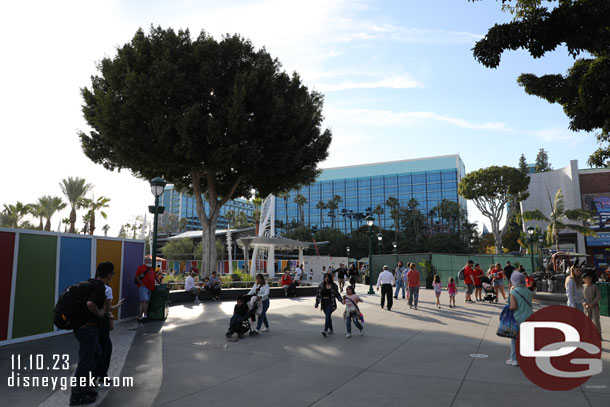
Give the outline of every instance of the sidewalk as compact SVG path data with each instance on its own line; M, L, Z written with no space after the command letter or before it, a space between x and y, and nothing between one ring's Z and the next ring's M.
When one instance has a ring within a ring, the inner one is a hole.
M272 299L268 315L271 331L233 343L224 341L224 337L234 302L193 304L172 307L167 321L145 323L138 330L121 372L122 377L134 377L135 388L112 388L98 404L104 406L280 406L369 406L373 405L460 406L607 406L610 402L610 342L603 341L603 373L592 378L583 387L567 392L547 392L535 386L515 367L504 364L510 348L509 340L495 336L501 304L484 303L465 305L463 291L458 294L456 309L448 309L446 292L442 294L443 309L435 309L433 291L421 289L419 310L410 310L405 300L397 299L391 312L379 307L379 295L363 295L365 302L361 309L365 317L365 335L346 338L341 305L333 316L335 335L325 338L321 334L324 318L319 309L313 309L314 298ZM11 347L29 348L28 352L66 352L61 346L76 343L70 334L66 336L0 348L3 377L9 370ZM45 400L43 392L20 389L7 389L4 379L1 400L11 406L35 406ZM610 318L602 317L604 333L610 334ZM359 284L357 291L365 294L368 287ZM127 322L125 329L138 327L136 322ZM534 303L536 310L543 305Z

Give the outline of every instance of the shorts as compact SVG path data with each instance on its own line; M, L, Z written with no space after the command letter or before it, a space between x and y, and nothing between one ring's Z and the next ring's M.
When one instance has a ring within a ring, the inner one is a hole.
M453 298L457 295L454 293L450 293L448 294L450 298Z
M493 286L496 287L502 286L504 285L504 281L502 280L494 280L493 282Z
M187 292L189 292L194 295L197 295L198 289L197 287L193 287Z
M467 290L466 294L472 294L474 289L474 285L472 284L467 284Z
M139 297L141 302L149 302L151 294L151 291L147 288L143 286L139 286L141 287L138 287L138 291Z
M479 285L475 285L475 288L482 288L482 284L477 284Z
M436 296L440 296L442 292L441 290L437 291L438 290L434 290L435 297Z

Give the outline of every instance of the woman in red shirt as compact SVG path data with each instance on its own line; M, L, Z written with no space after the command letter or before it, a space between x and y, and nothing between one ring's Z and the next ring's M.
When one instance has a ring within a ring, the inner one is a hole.
M285 296L288 296L288 288L292 282L292 278L291 278L288 270L286 270L281 278L281 285L285 292Z
M500 263L496 263L496 267L492 272L492 277L494 289L496 294L496 298L498 298L498 292L501 292L504 300L506 301L506 295L504 289L504 275L502 267Z
M475 264L474 274L475 296L476 302L483 301L482 296L482 284L481 279L484 275L484 271L481 269L480 264Z

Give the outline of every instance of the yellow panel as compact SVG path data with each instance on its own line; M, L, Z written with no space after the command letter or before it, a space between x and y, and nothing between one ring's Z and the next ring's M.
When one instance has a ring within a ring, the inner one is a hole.
M96 249L96 265L102 262L108 261L112 262L115 268L115 274L109 285L112 289L113 293L113 304L120 300L119 296L120 294L121 271L122 260L121 256L122 252L122 241L106 240L98 239ZM118 310L114 310L113 313L116 321L118 319Z

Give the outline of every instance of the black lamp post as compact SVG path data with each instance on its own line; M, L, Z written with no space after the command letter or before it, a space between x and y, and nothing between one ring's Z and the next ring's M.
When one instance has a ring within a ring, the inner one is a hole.
M366 221L368 228L367 234L369 242L369 261L368 265L369 283L369 289L368 294L374 294L373 286L372 265L372 239L373 233L371 229L374 223L374 218L370 215L366 217Z
M397 242L392 242L393 251L395 255L395 262L397 265Z
M383 237L381 233L379 233L377 234L378 244L378 254L382 254L383 247L382 246L383 241Z
M531 226L526 229L527 230L528 238L530 244L531 264L531 273L533 273L535 269L534 261L533 246L534 239L533 236L535 229L535 228Z
M347 262L346 267L348 267L349 269L350 261L350 251L351 249L348 245L346 248L347 258Z
M155 177L150 181L151 191L155 199L154 206L149 206L149 212L154 214L153 230L152 243L152 267L156 272L157 244L158 215L164 213L164 207L159 205L159 199L163 193L166 182L163 178Z

